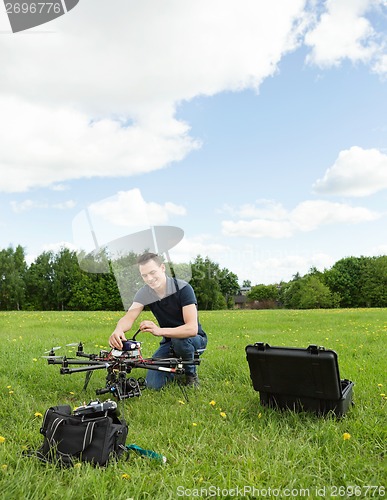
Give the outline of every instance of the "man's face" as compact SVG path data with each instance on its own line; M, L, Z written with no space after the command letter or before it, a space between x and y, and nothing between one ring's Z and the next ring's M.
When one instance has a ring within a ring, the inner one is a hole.
M139 270L144 281L147 284L154 290L158 290L159 288L164 286L166 280L165 269L165 264L158 265L154 260L151 260L146 263L139 266Z

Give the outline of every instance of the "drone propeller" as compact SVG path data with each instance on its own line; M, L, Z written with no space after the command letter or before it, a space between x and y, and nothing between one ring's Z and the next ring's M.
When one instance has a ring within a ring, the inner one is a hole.
M50 354L48 353L55 352L57 350L61 348L61 346L55 346L57 347L53 347L49 350L44 352L46 354Z
M57 347L53 347L49 350L44 352L47 356L42 356L42 358L47 359L62 359L66 356L63 355L59 356L54 355L56 350L61 349L61 346L55 346ZM79 350L83 349L82 343L70 343L65 345L67 346L65 347L73 347L77 346Z
M52 348L48 351L44 351L44 354L48 354L50 356L55 356L55 351L56 351L62 347L59 345L56 347L50 347Z

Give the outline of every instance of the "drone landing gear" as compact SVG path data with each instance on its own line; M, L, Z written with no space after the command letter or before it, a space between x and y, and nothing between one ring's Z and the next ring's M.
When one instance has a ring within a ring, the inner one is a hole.
M90 381L91 377L93 373L93 371L90 371L86 372L85 380L83 388L84 392L86 390Z

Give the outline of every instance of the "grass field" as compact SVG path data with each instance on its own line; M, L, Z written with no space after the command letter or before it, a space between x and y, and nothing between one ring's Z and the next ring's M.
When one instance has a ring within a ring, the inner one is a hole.
M96 398L95 389L105 386L104 370L93 375L86 393L82 392L84 374L60 376L58 366L48 366L41 355L53 346L82 341L86 351L95 352L107 345L107 340L121 312L22 312L0 313L1 350L0 361L0 499L118 499L235 498L384 498L386 482L385 454L386 432L386 355L387 309L364 309L359 310L265 311L218 311L201 313L201 321L210 339L199 370L201 387L190 391L189 402L185 402L178 385L172 385L159 392L145 391L141 397L125 401L125 416L129 424L128 442L167 456L166 464L133 455L101 469L82 462L72 469L62 469L22 455L26 448L38 448L43 441L39 431L45 410L50 406L68 403L75 406ZM332 416L320 417L309 413L281 412L260 406L258 393L252 389L244 346L259 341L275 345L306 347L310 344L318 344L335 350L338 354L341 377L354 381L354 405L342 420ZM143 355L151 355L156 348L157 339L143 334ZM139 369L133 375L144 375Z

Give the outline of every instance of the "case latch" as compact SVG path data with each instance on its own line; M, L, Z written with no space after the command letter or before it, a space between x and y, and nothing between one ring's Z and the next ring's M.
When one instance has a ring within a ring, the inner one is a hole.
M321 347L320 347L316 345L310 345L309 344L308 349L312 355L313 354L318 355L319 351L320 349L321 351Z

